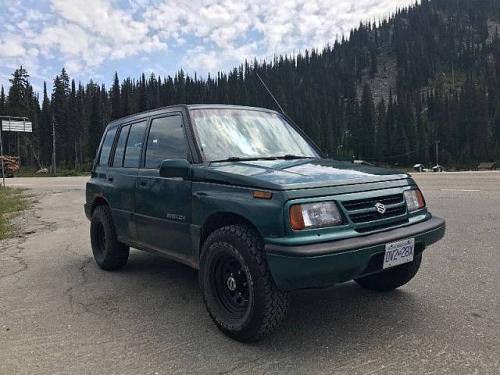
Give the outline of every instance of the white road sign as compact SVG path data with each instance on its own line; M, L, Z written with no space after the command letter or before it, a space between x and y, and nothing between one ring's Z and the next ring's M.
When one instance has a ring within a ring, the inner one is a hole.
M2 131L23 132L32 132L32 125L31 121L15 120L2 120Z

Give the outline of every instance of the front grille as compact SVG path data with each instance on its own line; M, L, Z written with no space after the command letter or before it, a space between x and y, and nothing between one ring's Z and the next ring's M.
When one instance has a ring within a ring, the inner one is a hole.
M370 198L347 201L341 202L353 224L358 232L366 232L383 229L402 224L407 220L406 214L407 209L403 194L395 194L393 195L381 196ZM378 203L382 203L385 207L385 211L383 214L378 212L375 206Z
M390 228L408 223L410 221L407 219L402 219L404 220L400 220L388 222L376 225L372 225L363 227L356 228L356 231L360 233L366 233L381 230Z
M394 194L396 195L391 195L379 197L347 201L342 202L343 206L349 211L365 209L374 208L374 205L379 202L387 206L394 204L400 204L404 202L403 194Z
M387 208L385 213L381 214L376 211L371 211L367 212L357 213L350 214L350 217L353 223L362 223L370 221L385 219L390 217L404 215L406 212L406 207L402 206L397 207Z

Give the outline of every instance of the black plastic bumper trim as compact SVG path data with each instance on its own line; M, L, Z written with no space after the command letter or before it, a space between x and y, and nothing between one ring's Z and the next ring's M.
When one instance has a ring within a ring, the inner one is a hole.
M394 229L369 235L322 243L318 243L309 245L289 246L285 246L269 244L265 244L265 251L271 254L298 257L306 257L330 254L346 251L355 250L376 246L406 238L420 235L433 234L428 240L424 240L426 246L437 241L443 237L445 232L445 222L442 218L436 217L432 217L426 221L408 226Z
M84 206L84 211L86 216L89 220L91 219L91 215L92 205L88 203L85 203Z

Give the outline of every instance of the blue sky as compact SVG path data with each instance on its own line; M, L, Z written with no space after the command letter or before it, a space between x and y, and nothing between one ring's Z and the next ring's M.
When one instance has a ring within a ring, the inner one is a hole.
M27 68L35 89L40 90L45 79L49 84L64 65L72 78L86 82L91 79L109 85L116 70L120 78L136 77L143 72L164 76L173 74L181 68L190 73L197 72L200 76L227 70L248 59L270 59L273 55L295 53L308 48L325 46L358 25L360 21L377 20L392 14L397 8L412 4L414 0L192 0L39 0L0 0L0 84L7 88L9 75L21 64Z

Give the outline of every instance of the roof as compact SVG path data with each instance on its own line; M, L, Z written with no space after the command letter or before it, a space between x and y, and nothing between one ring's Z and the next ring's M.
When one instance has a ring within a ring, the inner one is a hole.
M264 108L259 107L243 106L239 105L217 104L192 104L188 105L184 104L177 104L179 105L174 105L162 107L137 113L133 114L111 121L107 126L112 126L124 123L125 122L133 121L135 119L141 119L145 117L163 113L168 110L178 109L181 110L204 109L222 109L249 110L253 110L272 113L276 113L276 111Z

